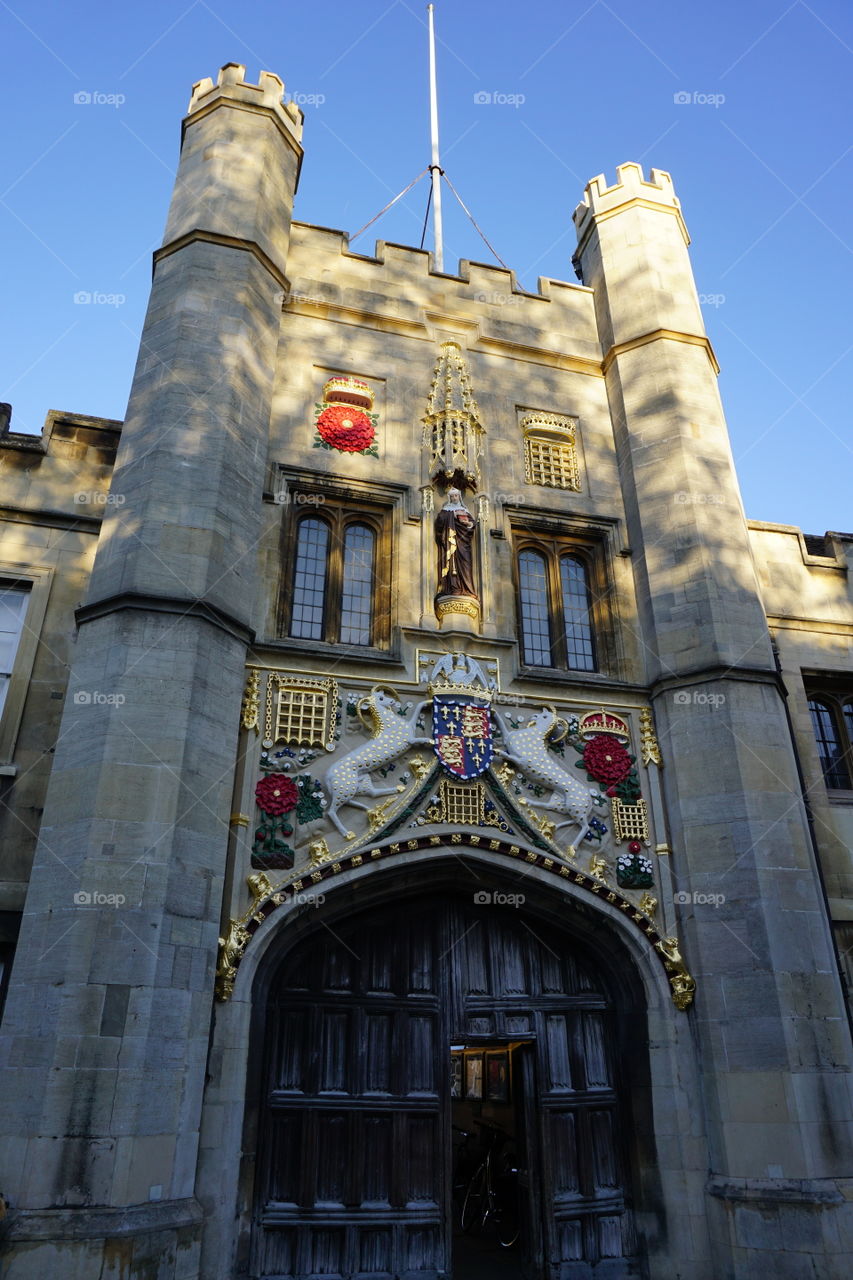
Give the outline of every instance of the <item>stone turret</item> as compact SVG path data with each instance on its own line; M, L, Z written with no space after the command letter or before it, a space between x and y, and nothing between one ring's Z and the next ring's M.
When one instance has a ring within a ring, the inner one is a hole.
M12 1208L7 1276L12 1280L50 1276L84 1280L118 1266L123 1277L197 1277L200 1208L194 1197L196 1156L221 908L235 739L246 647L253 637L256 565L272 388L293 203L301 155L301 114L282 102L282 82L268 72L249 85L242 66L228 64L217 79L196 84L184 126L180 164L163 247L156 253L152 292L112 486L122 500L109 506L85 606L78 612L79 634L4 1023L4 1192ZM45 1033L33 1038L36 1009Z
M579 244L576 261L594 296L635 570L643 648L666 769L663 774L673 833L672 870L682 903L686 959L702 993L695 1012L712 1164L707 1190L704 1175L686 1193L700 1215L704 1195L716 1256L716 1274L779 1274L779 1238L794 1237L805 1205L814 1224L814 1264L799 1252L800 1266L822 1268L835 1249L836 1218L848 1211L841 1182L850 1141L850 1042L806 813L716 383L717 364L704 330L687 250L688 236L670 176L655 169L647 182L638 165L621 165L615 186L593 179L575 215ZM775 1225L756 1234L757 1219Z

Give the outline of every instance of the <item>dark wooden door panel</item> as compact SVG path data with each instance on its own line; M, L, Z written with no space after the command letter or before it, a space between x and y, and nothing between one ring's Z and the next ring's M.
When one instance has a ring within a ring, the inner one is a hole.
M427 1280L448 1274L444 1200L444 1099L440 1093L445 1041L437 981L436 921L430 918L406 919L398 912L393 919L320 937L285 965L268 1013L269 1052L253 1274L260 1277L298 1277L302 1280L392 1280L403 1276Z
M450 1275L448 1044L520 1040L518 1082L524 1096L521 1159L527 1220L518 1254L519 1275L528 1280L614 1280L641 1274L630 1213L625 1209L611 1004L596 974L559 933L530 925L519 911L490 909L445 899L372 916L303 945L284 965L268 1010L266 1086L251 1274L269 1280L447 1280Z

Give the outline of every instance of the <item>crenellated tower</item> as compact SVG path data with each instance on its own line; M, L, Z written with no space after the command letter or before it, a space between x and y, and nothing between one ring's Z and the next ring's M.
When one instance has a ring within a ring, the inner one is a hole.
M154 281L123 433L108 508L86 602L77 615L79 634L4 1024L7 1041L3 1190L15 1209L5 1274L12 1279L57 1275L76 1280L111 1273L116 1257L127 1276L196 1277L201 1209L193 1194L224 876L236 733L247 645L253 637L256 566L276 348L287 268L291 215L301 156L301 112L282 103L283 83L269 72L250 85L243 66L231 64L195 86L183 130L180 162L163 245L154 255ZM38 1010L47 1034L31 1034Z
M835 1179L845 1176L850 1127L850 1041L781 687L774 662L716 382L717 364L704 328L687 249L688 236L670 175L654 169L648 182L637 164L625 164L611 187L599 176L589 184L575 215L579 244L575 262L594 297L635 573L642 647L666 767L663 776L673 840L668 856L680 898L686 957L702 993L696 1011L712 1159L707 1189L696 1185L697 1204L704 1193L720 1274L755 1274L741 1268L745 1241L773 1272L778 1240L750 1236L750 1215L771 1215L784 1236L804 1206L843 1201ZM814 1255L832 1252L829 1219L815 1213ZM714 912L692 906L696 895L722 899Z

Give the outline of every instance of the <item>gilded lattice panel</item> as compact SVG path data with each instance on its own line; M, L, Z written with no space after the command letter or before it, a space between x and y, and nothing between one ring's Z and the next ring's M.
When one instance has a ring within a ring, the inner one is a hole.
M293 678L270 673L267 690L265 725L265 739L271 742L310 747L326 747L333 739L333 722L337 698L337 682L331 678L323 679Z
M580 491L580 478L575 438L575 424L573 420L559 415L540 413L529 413L522 417L521 424L524 435L525 478L528 483L574 491Z
M443 812L443 820L450 824L466 826L484 826L484 790L480 784L457 784L448 779L443 779L440 787Z
M613 835L617 842L632 840L638 840L649 844L649 832L646 802L643 798L633 803L622 802L618 797L613 797L611 801L612 809Z

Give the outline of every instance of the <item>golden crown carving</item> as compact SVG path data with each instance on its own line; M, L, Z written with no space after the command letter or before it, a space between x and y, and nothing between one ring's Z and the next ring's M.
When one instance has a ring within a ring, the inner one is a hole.
M341 403L354 405L370 411L373 407L374 401L374 393L372 389L365 381L352 377L337 376L326 380L323 391L323 398L325 403Z
M626 721L619 716L602 708L598 711L588 713L580 719L578 727L578 736L582 739L599 734L611 734L626 741L630 741L630 730Z

